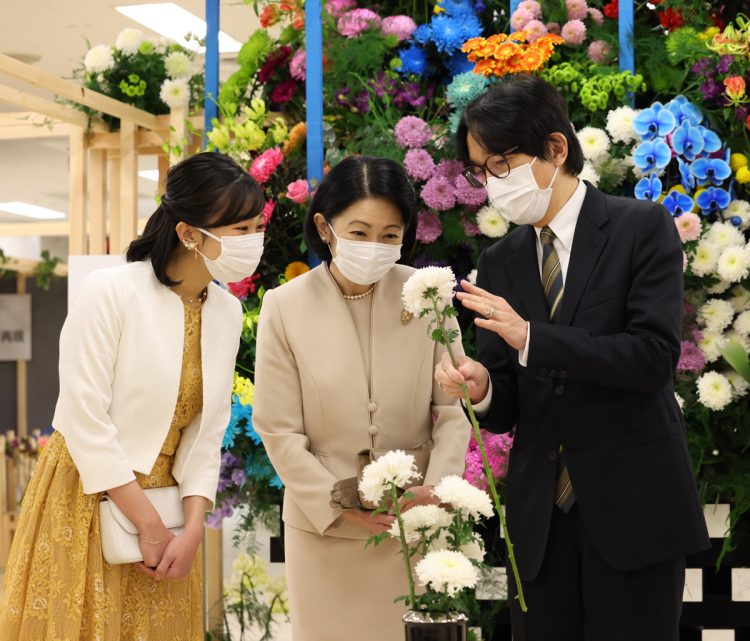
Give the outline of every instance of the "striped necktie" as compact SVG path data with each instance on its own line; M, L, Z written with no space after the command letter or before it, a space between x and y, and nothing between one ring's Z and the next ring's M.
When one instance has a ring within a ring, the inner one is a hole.
M548 306L550 322L554 323L563 297L564 287L562 270L560 260L553 243L556 236L550 228L546 226L541 230L540 239L542 246L542 281L545 298ZM555 504L567 514L576 501L567 467L564 462L563 454L561 445L559 453L559 470L555 490Z

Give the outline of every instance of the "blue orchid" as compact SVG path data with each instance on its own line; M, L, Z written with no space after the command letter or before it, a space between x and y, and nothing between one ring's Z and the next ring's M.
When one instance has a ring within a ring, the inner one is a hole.
M678 164L681 180L681 184L686 191L691 191L696 185L695 177L692 173L690 164L678 157Z
M642 140L653 140L654 138L667 136L674 130L677 124L674 115L659 102L655 102L651 107L643 110L633 119L633 128Z
M661 194L662 188L662 183L658 175L653 173L645 176L636 184L634 192L637 199L657 201Z
M724 210L729 206L731 199L730 195L725 189L714 187L709 187L696 196L696 202L704 215L706 215Z
M692 162L704 149L704 136L699 127L692 127L686 119L675 131L672 138L672 144L675 151L687 160Z
M651 172L656 169L660 170L667 166L671 159L671 151L668 145L661 139L657 139L643 142L639 144L634 153L634 161L639 170L643 173Z
M692 210L694 205L694 201L691 197L676 190L672 190L662 201L662 205L667 208L670 213L675 217L677 217Z
M697 179L699 185L704 186L710 183L715 186L720 186L732 173L729 164L719 158L699 158L693 162L690 168L691 172Z
M679 126L686 121L693 126L699 125L703 120L703 115L701 111L696 105L691 102L684 96L680 95L667 103L666 108L673 114Z
M717 152L722 147L722 142L717 134L704 126L698 126L697 128L703 137L704 142L703 153L709 153L709 154Z

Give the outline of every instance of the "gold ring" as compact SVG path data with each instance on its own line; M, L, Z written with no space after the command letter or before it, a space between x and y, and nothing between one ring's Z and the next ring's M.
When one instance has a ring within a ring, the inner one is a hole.
M487 310L484 314L487 320L491 319L494 314L495 310L492 306L488 306Z

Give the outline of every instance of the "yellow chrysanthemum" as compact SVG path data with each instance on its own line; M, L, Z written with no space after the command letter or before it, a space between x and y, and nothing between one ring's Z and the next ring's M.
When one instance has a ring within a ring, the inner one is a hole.
M740 167L736 174L737 181L741 184L746 184L750 182L750 169L746 166Z
M247 378L235 373L232 394L237 396L240 403L244 405L252 405L254 401L254 384Z
M299 261L295 261L286 266L284 277L287 282L309 271L310 269L308 265L303 262Z
M730 157L730 166L733 171L737 172L740 168L748 166L748 160L747 156L741 153L732 153Z

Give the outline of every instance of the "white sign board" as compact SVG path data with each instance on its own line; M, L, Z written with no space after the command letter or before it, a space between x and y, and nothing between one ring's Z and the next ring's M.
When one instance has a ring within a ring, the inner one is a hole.
M68 309L70 309L74 301L80 290L80 286L85 277L97 269L116 267L126 262L124 255L82 255L80 256L70 256L68 260Z
M31 294L1 294L0 299L0 361L31 361Z

